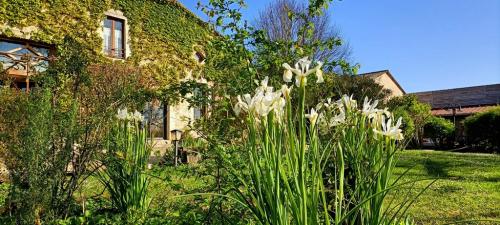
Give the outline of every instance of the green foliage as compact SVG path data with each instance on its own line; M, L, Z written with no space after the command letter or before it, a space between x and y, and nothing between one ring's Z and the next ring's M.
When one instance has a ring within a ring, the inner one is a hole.
M290 97L286 97L286 112L282 120L278 111L272 112L262 118L256 117L252 112L248 112L248 141L244 147L249 157L249 171L247 176L241 176L240 181L246 190L240 191L235 188L238 201L247 206L259 224L330 224L330 221L323 183L322 169L326 159L324 156L330 154L331 148L323 148L318 141L317 129L313 129L308 132L304 110L305 92L305 85L300 86L299 106L292 107Z
M470 144L477 145L487 150L498 151L500 148L500 107L496 106L484 112L478 113L474 115L467 117L464 122L465 130L467 138Z
M325 84L312 86L309 91L306 102L307 106L310 107L316 106L320 101L328 98L337 99L341 98L341 96L346 95L352 96L355 99L363 99L366 97L370 99L377 99L382 100L389 96L390 90L385 89L377 83L374 80L364 76L348 75L338 75L330 73L325 74Z
M73 172L68 168L73 154L79 149L75 146L77 134L76 118L77 102L72 103L69 107L54 102L53 95L49 89L39 89L26 94L17 95L19 100L25 99L24 105L21 101L23 111L8 111L7 114L20 113L13 116L21 116L16 121L25 120L25 124L18 124L19 127L14 130L3 130L1 142L6 145L2 152L7 160L6 164L10 171L11 179L11 185L8 202L17 222L24 223L33 223L44 217L49 217L57 216L67 211L71 199L71 190L67 189L68 182L67 173ZM13 140L9 139L10 135L20 135ZM1 94L12 94L6 90Z
M110 152L102 153L107 156L102 162L104 167L102 172L97 173L98 177L109 193L113 205L118 211L130 216L137 212L142 213L146 210L149 205L149 200L147 196L147 191L149 184L149 180L145 173L148 163L151 151L151 147L147 144L147 135L145 129L140 128L140 121L136 120L128 121L121 120L114 126L109 135L105 149Z
M160 87L164 88L184 77L186 70L199 71L201 66L193 57L194 51L203 52L208 51L204 48L214 35L213 31L202 21L176 1L134 0L100 0L78 1L15 0L13 1L4 1L0 6L0 32L3 36L27 39L55 45L57 49L57 54L63 54L64 49L75 47L64 40L71 39L78 45L83 47L79 50L83 54L93 55L93 61L109 61L102 52L102 38L100 33L105 16L105 12L110 9L122 11L127 20L128 26L128 35L127 41L130 45L131 54L126 61L135 65L142 65L148 74L148 79L155 82L156 88Z
M409 139L411 139L415 134L415 129L414 121L409 112L404 109L404 107L398 107L392 111L393 115L396 117L401 117L403 122L401 128L402 130L403 128L404 135Z
M96 160L95 152L103 148L105 135L110 127L110 121L119 106L139 106L144 98L138 97L138 93L142 93L138 71L132 67L124 65L118 62L101 65L92 64L93 60L83 51L81 46L72 39L65 39L58 58L47 71L33 78L36 84L44 84L27 93L6 87L1 89L0 100L3 106L0 110L0 147L2 155L11 174L12 182L8 213L16 214L18 218L11 218L19 222L35 218L49 221L53 218L63 217L75 211L73 194L93 171L89 166ZM25 198L20 195L25 192L34 192L32 198ZM32 186L37 182L46 182Z
M399 128L400 122L392 123L393 118L389 112L375 108L377 104L365 100L362 110L358 109L357 102L348 96L344 96L337 102L326 101L318 106L318 113L314 108L309 110L311 114L305 114L306 87L307 75L318 71L320 66L309 71L310 62L303 59L298 62L302 70L293 71L299 81L298 94L298 104L292 104L290 90L286 85L276 92L268 86L267 78L261 81L253 96L238 96L238 102L235 108L235 112L245 111L248 131L244 133L247 141L241 145L249 157L248 171L238 176L240 181L234 188L237 202L247 207L258 224L399 224L408 208L421 193L410 195L404 201L393 203L386 203L386 194L399 186L397 182L401 177L395 179L391 176L395 165L397 151L401 149L400 141L403 137ZM319 138L325 135L329 138Z
M390 99L387 103L388 108L392 111L398 112L401 114L397 116L405 117L407 118L404 122L410 130L411 127L415 128L413 134L407 136L410 141L412 137L415 145L420 146L422 141L423 136L423 132L424 126L429 118L432 116L431 111L431 106L425 103L421 103L415 95L408 94L400 97L395 97ZM409 116L405 116L402 111L406 111ZM404 132L410 134L409 129ZM408 119L411 118L411 123Z
M434 141L433 142L437 144L437 147L444 147L445 144L453 144L453 136L455 129L455 125L450 121L446 119L441 117L431 116L428 120L424 127L424 135L430 138Z

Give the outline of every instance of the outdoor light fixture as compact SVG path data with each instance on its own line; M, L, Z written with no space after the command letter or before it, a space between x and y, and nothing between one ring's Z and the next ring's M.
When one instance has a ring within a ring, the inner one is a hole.
M177 141L181 140L182 136L182 131L177 129L172 130L170 131L170 135L172 139L172 141Z
M174 160L174 165L177 166L178 166L179 156L179 144L178 144L182 137L182 131L180 130L175 129L170 131L170 135L174 144L175 151Z

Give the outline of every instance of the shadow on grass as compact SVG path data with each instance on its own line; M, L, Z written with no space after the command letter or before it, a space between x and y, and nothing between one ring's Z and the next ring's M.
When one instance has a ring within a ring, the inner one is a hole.
M448 164L449 163L440 161L442 162L435 161L431 159L426 159L423 164L424 168L428 175L438 178L444 178L449 177L448 173L446 169L448 166Z

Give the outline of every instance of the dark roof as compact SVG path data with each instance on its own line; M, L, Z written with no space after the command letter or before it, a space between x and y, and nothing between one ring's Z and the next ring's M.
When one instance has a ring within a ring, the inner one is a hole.
M500 84L491 84L493 85L488 85L468 87L451 89L430 91L413 93L417 96L420 101L430 104L433 109L445 108L466 107L477 106L500 105Z
M452 109L434 109L431 111L432 115L437 116L466 116L477 113L486 111L496 106L474 106L472 107L463 107Z
M386 74L389 76L389 77L403 93L403 94L407 94L406 93L405 91L393 76L390 72L389 70L381 70L379 71L370 72L366 73L358 74L358 75L372 78L376 78L381 75Z

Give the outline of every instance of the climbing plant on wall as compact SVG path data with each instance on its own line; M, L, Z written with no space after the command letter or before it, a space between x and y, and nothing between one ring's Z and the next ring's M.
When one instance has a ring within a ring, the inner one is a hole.
M101 37L102 23L105 17L105 12L111 9L121 11L127 19L128 40L131 50L131 55L125 61L144 67L144 73L149 73L154 88L162 88L178 81L187 75L187 71L199 71L201 66L193 56L195 52L204 52L208 42L215 34L207 25L177 2L169 0L87 0L81 1L59 0L54 1L46 0L1 0L0 9L0 36L27 39L56 45L58 55L63 55L65 40L70 39L76 42L81 46L85 46L84 50L95 56L95 63L108 60L102 53L103 42ZM193 73L195 77L199 73Z

